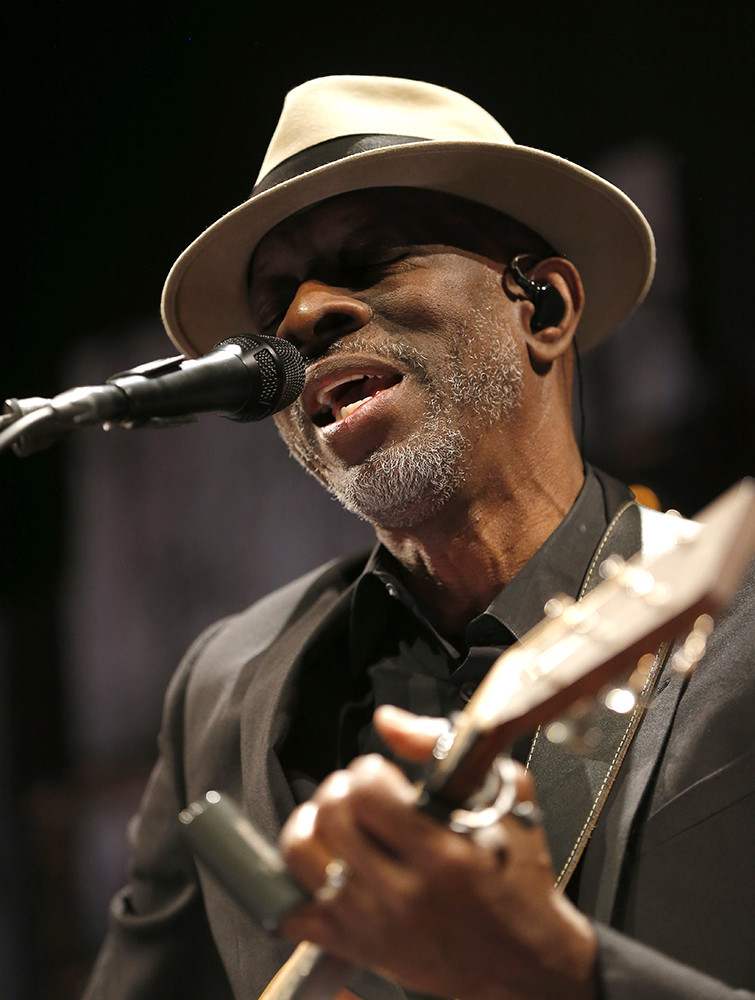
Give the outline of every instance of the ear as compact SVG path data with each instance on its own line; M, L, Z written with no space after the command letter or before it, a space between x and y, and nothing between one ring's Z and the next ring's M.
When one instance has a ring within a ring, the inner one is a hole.
M529 354L534 368L539 371L544 371L568 350L574 337L584 305L584 292L579 272L571 261L556 256L538 262L526 271L528 278L540 285L548 284L560 295L564 305L562 317L556 322L537 331L532 330L530 324L535 308L527 296L522 302L525 336ZM504 275L507 285L513 281L511 275ZM521 290L514 286L520 294L516 297L521 299Z

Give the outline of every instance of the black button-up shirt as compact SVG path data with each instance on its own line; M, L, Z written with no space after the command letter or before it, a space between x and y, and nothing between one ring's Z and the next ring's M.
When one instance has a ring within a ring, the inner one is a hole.
M421 715L449 715L463 707L497 656L540 621L546 601L560 592L576 599L595 551L611 519L632 494L609 477L588 467L583 488L565 518L517 575L500 592L485 611L469 622L464 631L463 648L456 648L429 623L402 581L398 563L383 546L376 547L355 586L347 635L332 635L306 658L289 735L281 749L281 759L298 802L305 799L326 774L362 753L387 751L370 722L376 706L393 703Z

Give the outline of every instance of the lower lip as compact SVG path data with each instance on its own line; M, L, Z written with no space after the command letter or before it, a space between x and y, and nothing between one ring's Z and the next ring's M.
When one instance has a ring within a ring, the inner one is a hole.
M396 400L396 396L403 382L399 382L379 391L346 417L319 428L319 433L329 445L336 445L353 435L363 433L372 424L382 416L384 411Z

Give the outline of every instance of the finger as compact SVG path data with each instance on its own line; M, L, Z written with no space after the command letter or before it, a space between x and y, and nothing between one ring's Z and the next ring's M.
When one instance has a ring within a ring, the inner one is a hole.
M329 846L322 839L317 830L317 805L313 802L306 802L294 811L285 825L280 836L279 844L285 864L300 884L311 892L316 890L324 882L324 872L333 855Z
M350 880L364 887L382 883L393 887L404 884L417 858L423 856L429 848L428 838L445 829L416 810L416 790L399 768L376 754L356 759L345 771L335 772L316 790L306 811L302 807L285 828L282 843L285 860L291 858L291 868L302 872L308 888L318 888L324 881L326 864L334 858L342 859L359 878Z
M334 773L317 789L311 801L317 808L314 822L316 835L321 843L327 845L332 856L346 861L354 874L361 873L366 882L391 882L403 876L392 851L375 832L375 825L368 818L375 810L379 810L386 795L395 796L411 810L416 797L415 791L397 767L376 754L356 759L347 770Z
M518 762L514 762L515 768L516 792L516 797L517 801L530 801L537 804L537 796L535 783L531 772L527 770Z
M447 719L416 715L392 705L382 705L376 711L374 717L375 727L381 736L395 752L407 760L416 761L424 761L430 756L439 736L448 730L449 724Z
M355 798L354 785L359 783L357 773L352 769L331 774L316 791L312 799L296 810L285 825L280 838L281 853L288 867L305 888L318 895L327 881L329 865L336 859L345 862L351 873L348 882L354 882L353 876L361 874L363 879L357 880L364 890L377 883L395 887L403 880L404 872L391 853L383 847L355 816L354 809ZM411 787L401 775L404 785L405 801L411 804L413 793ZM377 761L400 776L400 772L382 758L375 756Z
M435 853L455 853L458 836L442 824L419 811L416 806L417 790L397 767L377 754L355 760L350 766L351 783L349 806L356 824L393 859L405 870L428 869L433 866Z
M516 792L515 801L510 811L510 818L518 823L519 827L525 831L536 830L544 837L544 816L538 804L535 784L530 772L524 770L521 765L516 764Z
M326 908L310 904L299 908L286 916L278 927L278 934L292 941L307 941L320 946L331 952L335 943L338 939L338 928L331 915Z

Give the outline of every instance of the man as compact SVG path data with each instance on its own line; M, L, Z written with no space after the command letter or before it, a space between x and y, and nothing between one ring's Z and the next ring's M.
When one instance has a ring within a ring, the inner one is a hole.
M641 515L626 488L582 463L570 420L574 338L589 348L637 305L652 278L653 238L637 207L604 180L550 154L517 146L488 114L462 96L428 84L379 78L333 77L308 83L290 93L252 198L211 227L179 258L166 284L163 313L171 337L188 354L201 354L222 337L247 330L288 339L300 349L309 368L302 398L276 418L293 455L350 509L373 524L380 544L368 558L333 563L206 632L190 651L169 690L159 759L133 832L134 857L129 885L113 904L111 931L90 985L88 997L257 996L291 949L260 931L195 863L181 839L177 813L211 787L233 795L263 832L282 837L287 861L315 900L288 916L282 930L385 973L388 980L364 973L353 988L369 997L401 997L400 985L446 997L724 997L753 982L749 948L741 943L752 865L745 824L753 808L750 723L752 618L741 601L712 638L709 654L688 684L670 669L661 650L648 674L649 711L618 721L596 708L601 737L581 759L550 743L539 730L514 750L534 776L548 836L521 807L476 838L457 833L415 810L409 780L374 749L416 761L430 752L438 725L385 706L398 705L422 716L444 716L461 708L496 656L539 621L545 601L559 590L577 598L595 583L602 553L631 554L669 531L664 517ZM532 777L518 771L519 803L534 801Z

